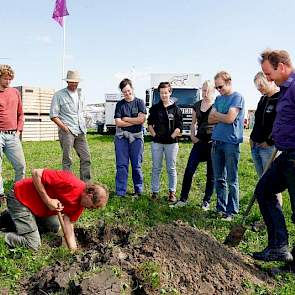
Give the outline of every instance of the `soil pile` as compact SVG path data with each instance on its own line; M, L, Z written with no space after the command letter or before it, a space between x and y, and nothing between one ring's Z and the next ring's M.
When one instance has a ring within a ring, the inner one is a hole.
M195 229L187 225L182 224L172 225L161 225L148 235L142 244L139 254L142 260L147 257L151 257L161 265L161 273L162 285L174 289L178 290L180 294L239 294L247 292L245 287L247 280L257 285L262 285L269 280L268 276L259 270L251 264L250 260L244 257L233 249L228 248L221 244L206 233Z
M23 287L23 294L47 294L57 292L64 292L68 294L121 294L123 289L125 294L238 294L250 293L254 290L249 289L249 282L253 285L267 286L270 281L269 277L252 265L250 260L244 257L233 249L228 248L221 244L204 232L182 223L175 223L156 227L137 245L129 244L130 231L121 227L114 227L102 226L90 229L77 229L77 237L84 249L83 254L77 254L71 264L58 262L54 266L45 268L28 280Z

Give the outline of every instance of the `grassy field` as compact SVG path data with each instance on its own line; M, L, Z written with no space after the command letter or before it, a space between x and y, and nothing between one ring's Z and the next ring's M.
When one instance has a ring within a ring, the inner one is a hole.
M222 243L229 231L230 224L213 218L210 212L203 212L200 207L205 185L205 165L201 164L195 176L189 199L190 203L186 207L174 209L169 208L165 197L167 193L167 174L162 172L161 189L160 194L162 198L156 203L149 200L151 172L151 159L150 142L146 142L143 167L144 175L144 194L141 199L133 201L130 196L123 199L114 198L115 176L115 167L113 137L94 134L88 134L88 140L91 152L93 180L106 184L111 192L111 197L106 209L85 212L77 223L82 226L87 226L100 219L104 219L107 223L128 225L132 230L134 239L142 236L154 226L163 223L168 223L174 220L182 220L197 228L204 229L209 232ZM22 279L41 269L45 265L52 264L57 260L66 260L71 258L71 254L64 248L51 249L46 242L52 237L45 236L41 250L37 253L21 248L10 250L6 247L2 238L0 238L0 291L4 288L10 289L12 294ZM60 168L61 153L59 142L25 142L23 145L27 163L27 176L30 176L31 168L42 168L46 167L56 169ZM251 158L248 143L244 143L241 147L241 158L239 167L240 189L240 199L241 213L245 209L254 189L257 178ZM248 230L245 236L245 240L239 246L238 250L246 255L265 247L267 239L265 230L258 234ZM179 194L186 164L191 148L191 142L181 142L177 161L178 183L177 191ZM272 294L295 294L295 283L293 274L276 276L276 286ZM290 235L290 245L294 245L294 238L295 230L290 218L291 212L288 196L285 192L283 206ZM12 186L13 169L5 159L3 169L3 174L6 191ZM261 218L256 204L249 217L249 223ZM265 269L280 265L279 263L260 263L261 267ZM78 176L79 166L78 157L74 156L74 171ZM131 178L129 178L128 192L132 193L132 187ZM215 195L211 206L213 210L216 202ZM264 290L257 290L257 294L266 294ZM237 220L241 219L240 215Z

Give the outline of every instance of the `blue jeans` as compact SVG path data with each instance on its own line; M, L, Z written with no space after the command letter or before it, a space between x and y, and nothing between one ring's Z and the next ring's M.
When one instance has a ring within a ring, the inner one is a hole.
M253 145L251 149L252 158L255 166L255 168L259 177L261 177L266 166L271 158L272 155L274 150L274 146L270 146L265 148L263 147L258 146L257 144L253 143Z
M15 181L22 180L25 176L25 169L26 167L24 155L21 143L19 137L15 133L11 134L0 133L0 194L4 194L3 182L1 174L2 174L2 166L3 154L5 154L8 159L11 163L14 169L15 173Z
M267 228L268 234L268 245L271 247L279 247L288 245L288 234L282 209L277 199L276 194L282 192L287 188L289 193L292 212L292 220L295 224L295 150L292 151L282 152L274 161L271 166L261 178L258 183L255 190L255 195L257 200Z
M129 164L129 159L130 159L132 170L132 176L134 187L135 193L141 193L143 190L143 176L141 168L143 159L143 152L144 148L142 139L137 138L130 144L129 139L125 138L119 138L115 135L115 142L116 164L116 194L120 196L125 196L127 189L128 176Z
M183 179L181 195L181 199L180 200L185 202L188 198L188 196L191 186L193 176L200 162L207 162L207 178L206 182L205 195L203 201L210 203L211 197L213 193L214 187L214 179L212 166L211 155L211 151L212 143L203 142L199 142L194 144L189 157L185 171Z
M166 168L168 176L168 189L172 192L176 192L177 181L176 162L177 155L179 147L178 148L178 143L166 144L157 143L153 142L151 147L152 153L152 177L151 188L152 192L158 193L160 189L160 176L162 168L163 155L165 155L166 164Z
M230 215L237 214L239 210L239 194L238 171L238 164L240 155L240 151L239 144L232 144L219 141L214 141L212 147L212 162L215 181L215 187L217 195L217 205L216 207L217 211Z

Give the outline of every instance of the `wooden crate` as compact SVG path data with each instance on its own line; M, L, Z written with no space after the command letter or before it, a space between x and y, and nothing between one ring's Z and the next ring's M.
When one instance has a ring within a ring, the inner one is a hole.
M22 140L25 141L43 141L48 140L46 141L57 140L58 138L58 129L55 123L53 123L50 119L48 115L31 115L25 114L25 118L24 129L22 135Z
M55 91L55 89L49 88L45 88L41 87L40 89L39 87L39 94L41 95L45 95L51 97L54 95Z
M58 138L58 128L56 124L49 118L49 115L41 115L40 132L41 130L40 136L40 140L57 140Z
M44 95L40 96L40 113L43 114L49 114L50 112L51 103L52 99L52 95L51 97L47 96L42 96Z
M24 113L28 113L39 114L40 112L40 99L39 97L34 95L30 96L26 95L22 97L22 101L23 109Z
M18 89L21 95L22 96L27 94L30 95L34 95L39 96L40 91L39 88L39 87L23 86L18 86L14 88Z
M25 86L19 86L14 88L18 89L21 95L23 107L23 110L25 114L36 115L45 115L49 114L50 110L51 101L54 94L55 90L51 88L44 88Z

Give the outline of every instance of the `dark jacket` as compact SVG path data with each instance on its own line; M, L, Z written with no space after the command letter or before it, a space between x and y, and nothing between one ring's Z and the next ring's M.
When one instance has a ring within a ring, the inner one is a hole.
M154 105L150 109L147 124L153 126L156 136L152 138L154 142L165 144L169 144L177 142L177 138L173 139L171 135L177 127L182 131L182 113L178 106L174 103L166 108L165 108L161 100L160 102Z
M196 136L199 140L203 142L207 142L211 141L211 137L215 124L209 124L208 121L208 117L212 109L212 105L206 112L202 112L201 109L201 105L202 99L194 104L193 109L196 113L197 125L197 132Z
M260 143L265 142L269 145L273 145L273 141L271 135L273 125L276 115L276 107L278 100L278 94L280 93L275 93L272 97L262 96L258 104L257 109L255 112L255 121L252 132L250 136L253 142Z

